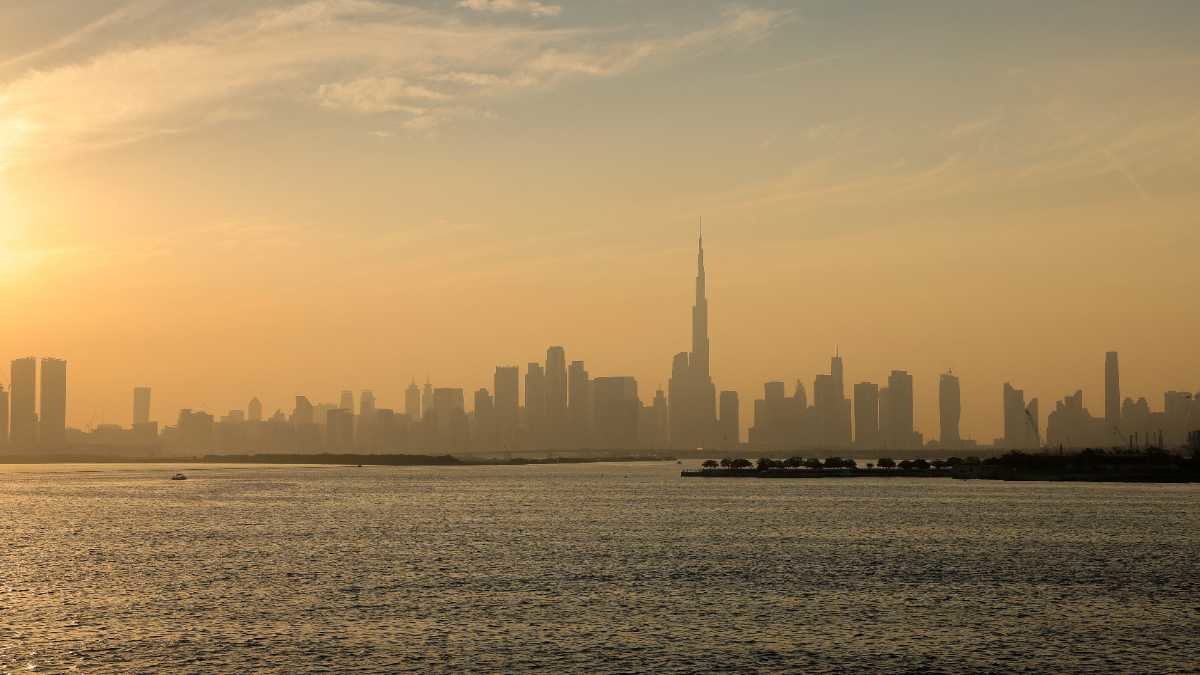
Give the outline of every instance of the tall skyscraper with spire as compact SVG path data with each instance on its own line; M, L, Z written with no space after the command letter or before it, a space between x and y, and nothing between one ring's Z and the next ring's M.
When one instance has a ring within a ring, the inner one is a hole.
M693 321L692 340L692 349L690 359L690 365L694 374L705 378L709 378L709 347L708 324L708 306L706 294L706 280L704 260L703 237L701 225L698 240L697 273L695 284L695 302L692 312Z
M716 446L716 390L710 375L710 345L708 331L708 309L702 228L698 239L697 272L695 283L695 303L692 310L692 347L690 352L680 353L674 357L671 377L668 387L669 393L670 445L678 449L692 449Z

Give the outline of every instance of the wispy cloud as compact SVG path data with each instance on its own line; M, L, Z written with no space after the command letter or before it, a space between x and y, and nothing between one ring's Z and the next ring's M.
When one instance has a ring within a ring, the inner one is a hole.
M558 16L562 10L561 6L555 5L550 5L534 0L460 0L457 6L479 12L502 13L519 13L537 17L549 17Z
M687 28L607 30L548 28L537 22L463 22L460 16L373 0L313 0L299 5L258 7L196 25L164 38L158 35L94 45L86 58L33 70L0 85L0 163L33 160L187 130L221 121L305 106L335 114L395 115L395 128L425 131L451 119L488 118L486 98L518 90L551 87L566 79L615 77L646 64L732 41L761 39L783 15L779 12L746 8L728 10L704 24ZM78 48L96 29L86 27L67 39ZM118 12L99 21L105 27L131 16ZM491 5L531 6L520 1ZM28 63L38 66L38 54L32 54Z

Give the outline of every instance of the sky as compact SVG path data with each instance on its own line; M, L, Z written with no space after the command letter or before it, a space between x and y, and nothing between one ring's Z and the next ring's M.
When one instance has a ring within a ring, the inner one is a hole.
M268 410L290 409L295 394L332 402L341 388L374 389L382 406L400 407L409 379L472 390L490 384L495 365L543 361L547 345L562 345L594 375L634 375L645 400L668 381L672 354L689 349L697 222L704 218L714 377L719 388L740 391L744 427L766 380L811 381L836 350L846 359L846 382L883 382L892 368L915 375L917 428L937 435L937 375L951 369L963 380L963 435L988 443L1001 433L1001 387L1006 380L1040 398L1043 412L1080 387L1093 414L1103 414L1103 352L1120 350L1124 395L1145 396L1157 410L1167 388L1200 392L1200 4L1192 2L739 2L464 0L397 2L386 0L45 0L0 3L0 358L62 356L70 361L69 424L129 423L133 386L154 387L154 417L169 423L183 406L221 414L259 396Z

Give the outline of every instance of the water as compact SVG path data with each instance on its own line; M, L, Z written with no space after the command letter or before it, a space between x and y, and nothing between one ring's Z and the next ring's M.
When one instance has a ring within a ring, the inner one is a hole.
M178 466L0 467L0 671L442 671L447 670L652 671L1193 672L1200 668L1200 486L1004 483L932 479L680 480L676 464L466 468L182 467L191 480L167 481Z

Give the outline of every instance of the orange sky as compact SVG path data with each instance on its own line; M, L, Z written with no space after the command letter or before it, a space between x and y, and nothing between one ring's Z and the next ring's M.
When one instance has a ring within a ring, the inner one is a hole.
M1124 391L1160 406L1164 389L1200 390L1200 299L1194 260L1200 248L1200 151L1196 9L1186 4L1062 3L1052 16L1003 7L968 16L949 3L901 9L855 5L648 3L636 9L575 3L217 2L204 11L185 3L90 1L0 10L0 295L8 321L0 334L0 359L50 354L70 360L70 423L129 422L133 386L153 386L156 418L171 422L180 406L223 412L259 395L268 409L289 408L296 393L331 402L340 388L373 388L384 405L398 406L410 377L469 390L489 384L494 365L543 360L546 346L561 343L595 375L634 374L646 399L668 378L671 354L688 348L696 221L705 217L714 379L742 393L744 425L765 379L811 382L837 347L846 358L846 381L883 381L893 367L915 374L918 429L935 434L937 374L951 367L963 378L963 435L987 442L1000 433L1000 389L1005 380L1042 399L1042 410L1081 386L1094 413L1102 410L1103 352L1121 350Z

